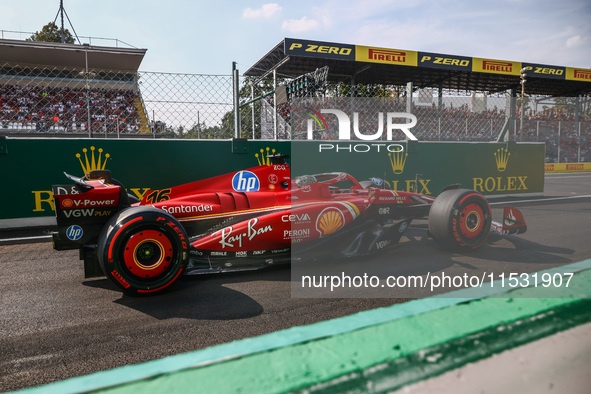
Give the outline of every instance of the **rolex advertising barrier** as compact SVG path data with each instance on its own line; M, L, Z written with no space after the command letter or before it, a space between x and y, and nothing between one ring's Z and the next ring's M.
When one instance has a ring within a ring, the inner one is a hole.
M134 195L141 199L147 191L159 189L260 165L271 165L269 156L275 154L288 154L293 176L331 172L347 172L359 180L375 179L385 187L437 196L446 185L459 184L463 187L476 190L487 196L530 195L542 195L544 188L544 169L545 147L543 143L501 143L403 142L381 141L364 142L350 141L196 140L128 139L64 139L12 138L0 137L0 174L4 192L1 197L0 228L55 225L52 186L71 183L63 172L80 177L92 170L106 169Z

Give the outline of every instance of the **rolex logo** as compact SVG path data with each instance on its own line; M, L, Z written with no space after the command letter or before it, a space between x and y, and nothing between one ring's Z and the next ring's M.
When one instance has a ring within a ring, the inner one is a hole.
M259 165L267 165L267 166L271 165L271 161L269 155L274 155L276 151L275 149L270 150L272 149L268 147L266 148L266 152L265 154L265 149L260 149L260 154L256 152L255 157L257 158Z
M500 147L494 154L497 168L499 172L502 172L506 169L510 154L504 147Z
M402 152L398 152L388 153L388 154L394 174L400 174L404 171L405 161L406 163L406 158L409 154L404 152L400 151Z
M95 147L93 145L90 149L91 151L91 158L88 157L88 149L86 148L83 149L84 157L84 162L80 153L77 153L76 156L78 158L85 175L95 170L104 170L106 165L107 160L110 156L110 154L106 153L103 160L102 154L104 149L100 148L98 150L98 159L95 155Z

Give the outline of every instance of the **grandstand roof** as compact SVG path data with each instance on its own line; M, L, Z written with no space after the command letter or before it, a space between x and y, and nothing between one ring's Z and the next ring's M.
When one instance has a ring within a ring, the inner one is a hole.
M544 65L532 63L487 59L414 51L285 38L245 72L245 76L264 77L275 69L280 76L294 78L325 66L329 67L328 82L342 82L360 84L378 84L401 85L411 82L418 88L430 87L474 91L484 91L492 93L512 89L521 89L520 82L521 69L527 67L525 90L527 94L534 94L556 96L574 96L591 93L591 69Z
M63 68L78 68L85 69L87 59L89 69L102 70L131 71L137 71L147 50L143 49L98 46L30 41L0 39L0 65L4 64L24 66L45 66Z

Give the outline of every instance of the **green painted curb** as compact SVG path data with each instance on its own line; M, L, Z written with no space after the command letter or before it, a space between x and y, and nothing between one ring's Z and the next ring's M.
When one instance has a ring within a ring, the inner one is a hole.
M407 356L394 359L323 382L306 387L305 392L313 393L370 392L374 393L391 392L410 384L428 379L502 352L591 321L591 300L587 299L567 304L508 323L503 322L476 333L471 334L415 352Z

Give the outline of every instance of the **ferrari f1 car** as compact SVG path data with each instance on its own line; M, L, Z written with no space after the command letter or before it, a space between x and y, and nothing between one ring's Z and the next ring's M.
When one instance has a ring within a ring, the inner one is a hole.
M326 253L345 258L383 253L396 244L414 218L428 217L429 234L444 247L465 250L475 249L484 244L491 230L503 235L525 232L526 224L518 209L506 207L501 223L493 222L488 201L478 192L450 186L437 197L389 189L386 182L377 178L360 182L348 174L340 172L302 176L292 179L286 156L278 155L271 157L272 163L169 188L148 191L141 201L134 201L121 183L112 178L109 170L94 171L80 178L65 174L74 184L53 186L58 230L52 235L55 250L78 249L84 264L86 277L106 276L126 293L137 295L156 293L170 286L182 275L256 269L292 260L292 250L297 249L297 256L316 256Z

